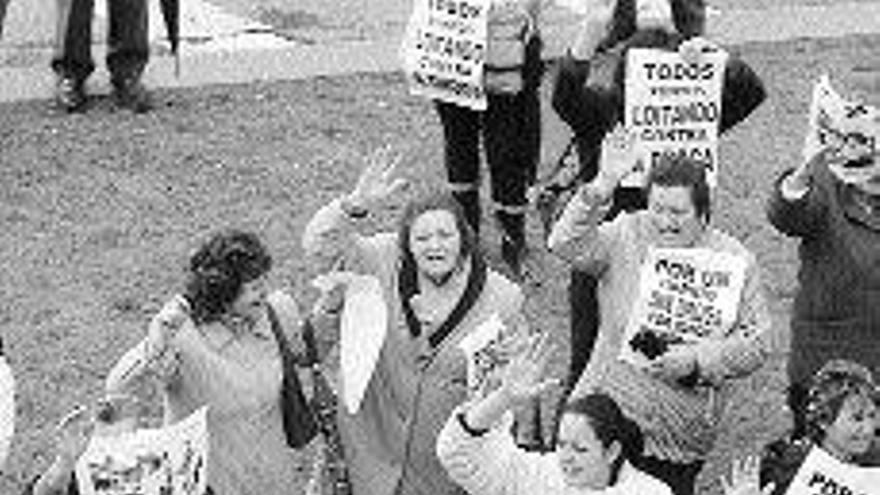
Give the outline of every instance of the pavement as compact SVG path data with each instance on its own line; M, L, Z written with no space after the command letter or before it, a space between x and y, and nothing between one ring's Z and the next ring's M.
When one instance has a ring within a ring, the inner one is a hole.
M178 71L169 50L157 1L151 1L151 39L153 55L144 79L152 87L181 87L328 76L360 72L391 72L399 69L398 48L412 0L280 0L244 3L240 0L182 0L181 31L183 37ZM736 2L724 2L719 6L710 1L708 35L726 46L754 42L775 42L800 38L831 38L880 32L880 1L827 2L820 4L783 2L739 7ZM8 10L3 39L0 43L0 102L46 98L51 94L52 76L47 64L51 56L54 21L54 0L12 0ZM561 54L578 21L567 9L559 7L548 12L544 29L548 57ZM94 56L100 63L106 50L102 42L106 33L106 0L97 0L94 33ZM109 91L105 75L91 78L91 92Z

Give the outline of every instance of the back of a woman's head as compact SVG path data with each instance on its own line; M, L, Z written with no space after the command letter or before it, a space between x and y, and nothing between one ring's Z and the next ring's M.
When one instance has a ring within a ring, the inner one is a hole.
M608 447L615 441L620 444L623 459L632 461L641 456L644 442L641 430L635 422L624 415L618 404L609 396L600 392L595 392L569 400L563 408L563 414L572 414L585 417L593 430L597 438L604 447Z
M268 272L271 267L272 260L259 238L252 233L229 229L214 234L190 257L185 293L191 308L192 316L197 324L210 323L217 320L224 314L231 303L235 301L241 291L242 285L258 278Z
M816 372L811 379L807 393L805 409L803 413L807 436L816 443L821 443L825 435L825 429L835 421L848 398L854 396L860 396L873 400L877 400L877 390L872 374L866 367L854 362L842 359L829 361Z

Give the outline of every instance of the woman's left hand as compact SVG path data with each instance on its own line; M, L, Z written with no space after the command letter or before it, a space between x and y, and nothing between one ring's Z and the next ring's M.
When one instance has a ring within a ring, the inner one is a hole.
M557 383L557 379L544 379L545 370L552 354L552 347L549 342L549 335L543 332L527 336L521 349L501 371L502 382L500 389L510 401L516 404L522 403L540 394Z
M770 483L762 489L760 488L759 469L760 459L756 456L750 456L740 461L733 460L730 476L721 478L721 482L724 495L769 495L775 488L775 483Z

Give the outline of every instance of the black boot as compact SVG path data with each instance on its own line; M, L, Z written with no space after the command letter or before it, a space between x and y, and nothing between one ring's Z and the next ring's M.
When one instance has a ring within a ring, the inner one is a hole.
M470 190L466 191L457 191L453 192L453 196L462 207L464 211L465 216L475 235L478 239L479 236L481 213L480 207L479 192L475 190Z
M502 235L501 254L504 261L511 269L516 277L522 277L522 264L526 253L525 220L523 213L511 213L503 211L497 211L496 217L501 227Z

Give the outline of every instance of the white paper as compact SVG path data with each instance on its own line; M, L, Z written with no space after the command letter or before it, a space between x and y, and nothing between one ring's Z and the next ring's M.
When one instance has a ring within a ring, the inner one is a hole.
M5 356L0 355L0 470L2 470L8 455L10 446L14 432L15 416L15 383L13 374L11 368L8 364Z
M137 430L133 432L110 436L95 436L76 464L76 474L79 490L82 495L203 495L207 487L208 451L207 408L203 407L181 421L163 428Z
M387 308L379 279L371 275L362 275L348 272L344 274L330 274L315 279L314 285L329 290L335 285L332 280L342 275L346 287L340 325L340 356L341 396L348 412L354 414L359 410L364 394L378 362L379 356L386 337L388 322Z
M637 133L637 147L641 161L641 167L625 178L622 185L633 187L643 186L652 164L665 153L682 153L705 162L707 166L707 179L713 188L717 183L718 165L718 127L721 117L721 95L727 52L721 51L703 54L698 63L687 63L677 52L641 48L628 50L625 80L625 125Z
M847 169L835 163L830 165L831 171L840 179L848 183L860 182L880 173L880 108L844 99L832 86L830 79L827 74L820 77L814 85L808 118L808 128L803 147L803 161L808 161L823 149L840 150L844 139L849 134L859 134L871 142L871 146L862 147L868 155L873 155L875 163L873 167L866 167L860 170Z
M880 468L873 467L867 468L841 462L820 448L814 447L805 459L788 488L785 495L880 495Z
M699 249L650 249L641 266L639 291L633 307L620 350L620 359L639 366L645 366L649 359L644 353L632 347L631 342L640 332L648 332L668 343L695 343L725 335L736 321L745 278L746 262L744 258L728 253L699 248Z
M479 325L459 342L459 347L465 354L467 365L467 385L471 395L478 394L487 386L487 382L493 373L505 364L503 359L497 351L504 334L505 325L497 313L493 313L488 319Z
M487 47L488 15L492 0L415 0L413 12L408 24L401 49L404 70L410 83L410 93L432 99L437 99L476 110L485 110L487 105L484 83L484 67Z

